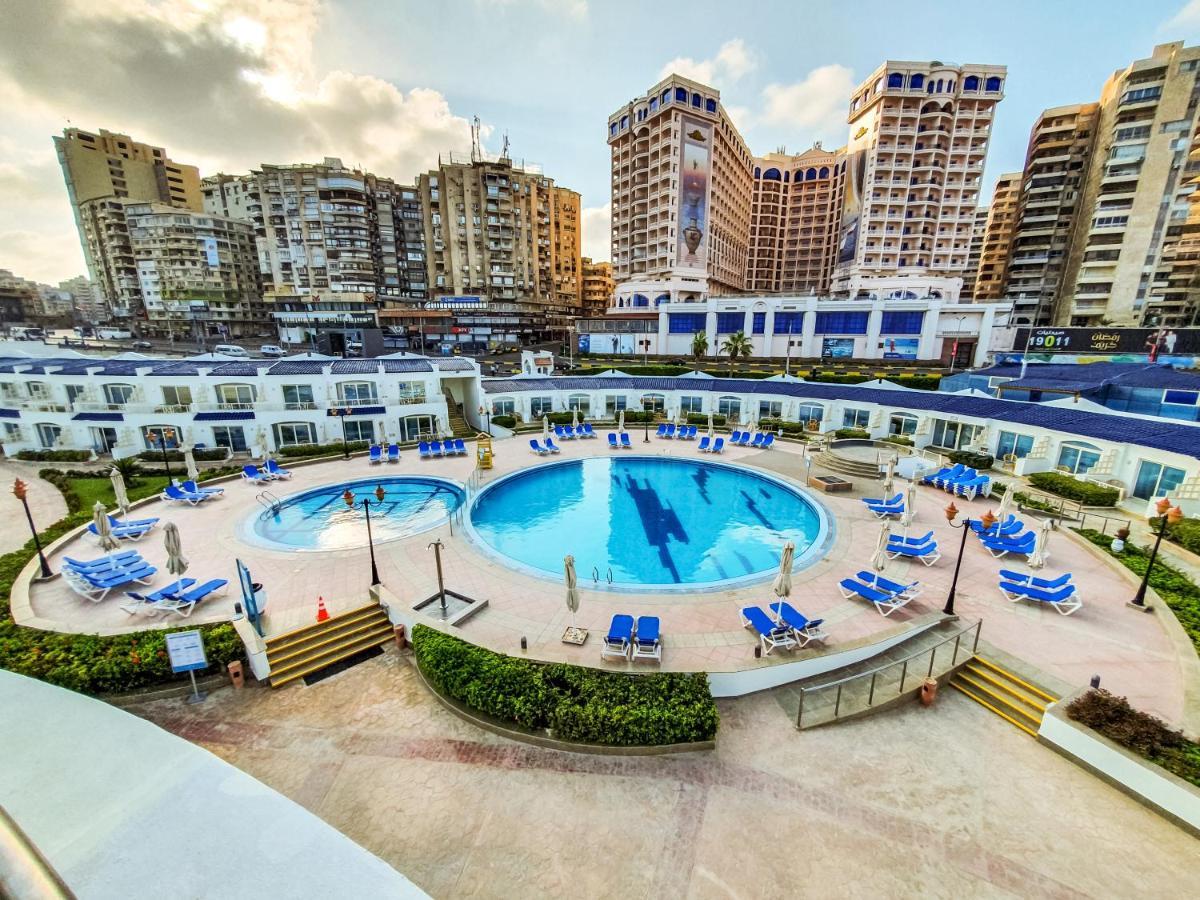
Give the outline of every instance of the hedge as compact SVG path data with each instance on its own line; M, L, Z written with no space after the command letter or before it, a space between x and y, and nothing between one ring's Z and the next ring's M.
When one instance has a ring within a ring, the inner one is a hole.
M990 454L964 450L958 450L947 455L952 464L961 464L980 471L989 470L993 465L996 459Z
M881 441L909 447L913 446L914 444L913 440L907 436L899 435L890 435L880 438Z
M81 462L89 460L92 455L89 451L73 450L21 450L16 455L17 460L46 462L53 461Z
M785 434L790 435L802 435L807 432L806 423L789 421L773 418L763 418L757 423L760 429L766 431L780 431Z
M1200 519L1189 519L1185 518L1174 525L1169 525L1166 534L1168 540L1194 553L1200 554ZM1153 517L1150 521L1151 527L1156 529L1160 526L1158 517Z
M686 417L686 424L707 425L708 419L708 415L699 413L688 413ZM713 414L712 419L714 426L724 426L727 422L727 417L719 414Z
M511 415L499 414L501 415L494 415L490 418L492 423L501 427L510 429L515 428L517 424L517 420L515 416Z
M855 428L840 428L835 430L834 434L837 439L869 439L870 435L867 430Z
M1200 786L1200 745L1187 739L1180 731L1172 729L1159 718L1133 708L1124 697L1118 697L1103 689L1093 689L1073 700L1066 708L1066 713L1071 718L1195 785Z
M279 448L277 452L278 456L290 458L301 458L340 454L345 450L342 442L325 444L310 444L286 446ZM347 445L350 452L361 452L368 448L369 442L365 441L350 441Z
M411 634L415 656L421 672L437 691L482 713L532 731L547 729L553 737L566 741L623 746L646 746L705 741L715 738L720 718L704 674L658 673L630 675L563 664L545 664L499 654L418 623Z
M1064 473L1056 472L1038 472L1028 476L1029 482L1035 487L1064 498L1078 501L1086 506L1112 507L1116 505L1120 493L1113 488L1082 481Z
M193 449L193 459L197 461L219 461L224 460L229 456L227 448ZM137 454L137 459L153 463L160 463L164 460L162 450L148 450ZM182 462L184 457L183 451L178 450L167 450L166 457L169 462Z

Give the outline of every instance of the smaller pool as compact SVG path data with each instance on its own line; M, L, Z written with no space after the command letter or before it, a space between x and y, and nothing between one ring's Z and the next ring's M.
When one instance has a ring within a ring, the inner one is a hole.
M452 482L436 478L414 476L367 479L328 485L286 498L276 512L258 511L250 522L251 535L260 541L286 549L337 550L365 547L368 541L361 499L370 498L372 535L376 543L410 536L438 525L459 508L465 499L465 491ZM348 508L342 496L348 488L355 496L356 508ZM376 502L375 489L381 486L386 493L383 502Z

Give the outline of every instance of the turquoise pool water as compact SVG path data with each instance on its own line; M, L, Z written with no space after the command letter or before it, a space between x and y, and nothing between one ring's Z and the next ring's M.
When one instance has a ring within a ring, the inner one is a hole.
M777 571L780 552L787 539L795 542L798 566L809 551L815 551L825 532L824 515L804 495L779 481L742 468L684 459L636 457L611 457L544 464L502 479L480 493L470 508L470 523L476 538L500 556L538 573L561 577L564 555L574 554L580 585L592 585L594 569L602 586L611 586L627 589L698 589L762 577Z
M285 498L277 512L260 511L251 522L252 535L259 540L283 548L313 550L339 550L365 547L367 542L365 518L361 503L362 498L371 498L371 523L374 540L380 542L412 535L441 523L461 506L465 497L464 491L455 484L441 479L412 476L356 480L323 487ZM346 506L342 496L348 488L353 492L357 505L353 510ZM386 493L383 501L377 503L374 494L377 486L382 486Z

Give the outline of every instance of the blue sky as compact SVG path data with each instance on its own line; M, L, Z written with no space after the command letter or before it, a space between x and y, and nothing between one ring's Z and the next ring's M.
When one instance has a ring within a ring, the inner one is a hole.
M262 162L297 162L334 155L404 181L433 164L439 151L469 149L469 119L481 117L487 148L495 152L507 131L514 158L540 162L547 175L583 194L585 252L607 257L608 154L604 128L608 114L673 70L713 83L753 151L802 150L818 139L831 148L845 142L844 111L849 90L886 58L1005 64L1009 69L1006 97L999 106L985 180L985 196L999 173L1021 169L1029 126L1045 107L1096 99L1107 75L1168 40L1200 41L1200 0L993 3L990 10L932 0L916 6L877 2L639 3L622 0L389 0L124 0L116 5L81 0L6 0L0 6L0 105L8 114L0 145L0 266L37 279L55 281L82 272L81 254L49 138L67 125L121 130L166 147L175 159L200 165L202 172L243 171Z

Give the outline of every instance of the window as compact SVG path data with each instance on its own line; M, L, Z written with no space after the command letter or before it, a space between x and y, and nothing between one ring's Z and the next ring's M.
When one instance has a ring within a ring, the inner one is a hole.
M283 385L282 390L284 399L285 409L292 410L315 409L312 385Z
M804 313L793 311L777 311L774 318L773 327L774 334L800 334L803 329Z
M535 418L539 418L544 415L552 412L553 402L553 398L549 396L536 396L531 398L530 402L531 416Z
M960 449L969 445L973 442L978 433L982 430L982 426L973 425L961 422L936 419L934 423L933 434L933 446L949 449Z
M732 334L743 330L745 317L743 313L739 312L718 312L716 316L717 320L717 334Z
M668 313L668 332L674 334L691 334L706 331L705 313Z
M222 384L215 387L218 402L224 409L250 409L255 399L255 390L252 385L242 384Z
M1144 500L1148 500L1167 495L1178 488L1185 478L1185 471L1146 460L1142 460L1139 465L1132 493L1134 497Z
M997 92L1001 90L1001 85L1002 83L1000 78L996 76L992 76L987 78L985 85L985 91L990 92Z
M615 416L615 414L627 408L627 399L625 395L607 395L605 401L605 406L606 414L610 416Z
M168 450L179 448L179 432L170 425L151 425L142 427L144 445L149 450L160 450L163 443Z
M688 93L686 89L677 87L675 90L675 100L679 102L687 102L688 98Z
M42 423L37 425L35 430L38 436L39 443L43 449L54 449L60 438L63 429L58 425Z
M86 394L86 387L83 385L75 385L69 384L65 386L68 403L72 404L82 397ZM4 393L8 394L11 392L7 391Z
M888 435L896 436L910 436L915 434L918 420L916 416L904 413L898 413L890 415Z
M718 399L717 408L717 413L725 417L730 421L737 421L740 416L740 400L736 397L725 396Z
M881 334L890 335L919 335L922 330L924 311L884 311L882 315Z
M1127 103L1140 102L1157 99L1161 96L1162 86L1152 86L1154 87L1141 88L1128 91L1121 97L1120 104L1122 105Z
M910 76L909 83L910 89L919 89L923 88L925 75L921 74L914 74Z
M815 422L819 425L823 420L824 414L824 410L823 406L816 404L801 404L798 408L798 420L803 423Z
M312 423L279 423L272 426L276 447L292 446L317 443L316 428Z
M823 334L841 334L845 335L866 334L869 316L869 312L818 312L816 320L816 333Z
M343 382L338 384L338 394L339 402L349 405L366 405L379 402L375 382Z
M903 74L894 72L888 75L887 84L887 88L902 88L904 83L904 78Z
M213 426L213 440L217 447L225 447L237 452L243 452L248 450L243 426Z
M164 386L162 390L164 406L172 410L184 410L191 405L192 401L191 387L171 386Z
M765 326L766 312L754 312L752 315L752 334L760 335L765 333Z
M1034 443L1033 436L1001 431L998 440L996 454L997 458L1004 459L1011 456L1016 459L1025 458L1031 451Z
M700 108L702 104L702 100L701 96L697 93L692 93L691 104L694 108Z
M782 401L761 400L759 403L759 418L766 418L779 419L782 415Z
M686 395L680 397L680 410L684 413L703 413L703 397L697 396Z
M846 408L843 412L843 420L842 427L847 428L865 429L869 427L870 413L868 409L854 408Z
M1146 143L1134 143L1130 144L1122 144L1113 147L1110 152L1109 159L1114 160L1136 160L1144 158L1146 154Z
M498 415L513 416L515 413L515 404L513 399L507 398L502 399L496 399L492 401L492 415Z
M1165 390L1163 393L1163 404L1172 404L1194 406L1200 401L1200 393L1194 391L1178 390Z
M1117 129L1114 135L1114 140L1118 142L1129 140L1142 140L1150 137L1151 131L1151 127L1147 125L1135 126ZM1163 125L1163 132L1167 130L1166 125Z
M363 441L370 442L374 440L374 424L370 419L346 417L342 419L345 427L345 433L347 441Z
M1093 445L1080 442L1069 442L1063 444L1060 450L1057 465L1060 470L1075 474L1084 474L1090 471L1099 462L1100 456L1099 449Z
M647 411L662 412L665 407L665 396L661 394L647 394L642 396L641 401L642 409Z
M106 403L112 406L122 406L128 402L134 393L134 386L125 384L107 384L103 386ZM33 385L31 384L31 394Z
M586 394L573 394L568 397L567 404L568 410L578 410L580 414L586 416L590 409L590 397Z
M980 77L972 75L966 77L964 80L963 90L966 92L975 92L979 91Z
M422 382L400 382L396 384L397 392L397 402L400 404L413 404L424 403L426 400L426 385Z
M717 102L713 99L710 98L705 100L705 108L708 113L717 113Z

